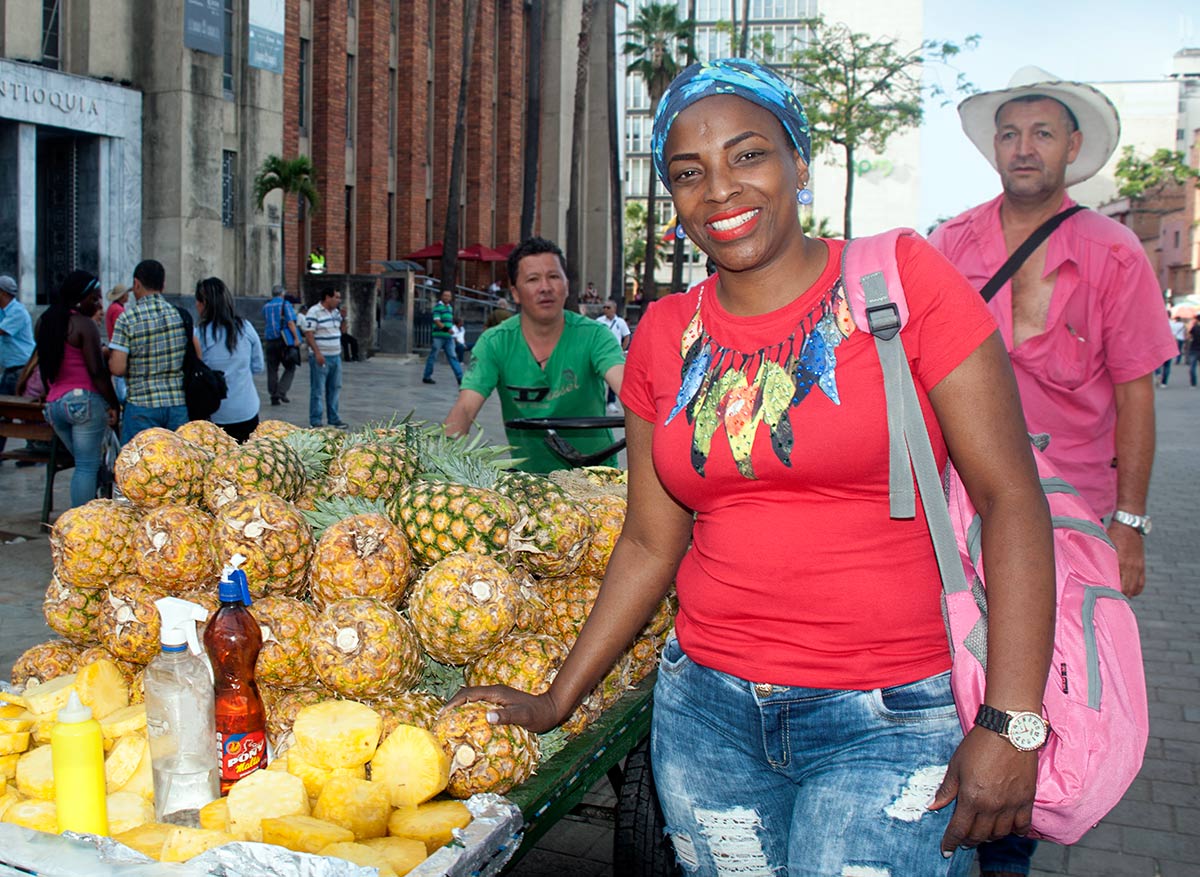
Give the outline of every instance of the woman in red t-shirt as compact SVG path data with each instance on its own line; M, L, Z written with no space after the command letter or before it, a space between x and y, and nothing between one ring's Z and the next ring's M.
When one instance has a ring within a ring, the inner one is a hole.
M843 242L808 238L801 230L796 203L810 201L808 120L794 95L776 75L751 61L732 59L690 66L670 87L656 114L653 143L656 170L672 196L683 231L717 264L717 273L688 292L651 304L631 345L623 388L629 465L629 513L590 619L548 692L537 698L498 688L470 689L458 697L497 701L494 719L543 730L563 720L627 646L674 580L680 605L675 634L666 644L655 690L652 757L663 813L679 859L689 874L830 874L872 869L891 874L965 874L973 857L957 848L1029 829L1038 756L979 726L963 737L949 684L950 655L940 612L940 581L924 516L902 521L889 518L887 425L880 364L872 337L855 330L839 279ZM1039 712L1052 645L1054 590L1051 530L1005 350L979 297L940 255L919 239L905 238L896 255L911 314L902 334L939 466L950 452L982 516L989 577L988 705L1004 710Z

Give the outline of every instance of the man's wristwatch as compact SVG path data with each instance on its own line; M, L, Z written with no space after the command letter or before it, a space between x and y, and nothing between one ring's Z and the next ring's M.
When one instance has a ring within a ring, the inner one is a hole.
M1002 711L981 703L974 721L976 725L992 731L1007 739L1019 751L1034 751L1042 747L1046 742L1050 728L1045 719L1036 713L1025 711Z
M1144 536L1150 534L1152 527L1150 515L1138 515L1118 509L1112 513L1112 519L1113 521L1130 527Z

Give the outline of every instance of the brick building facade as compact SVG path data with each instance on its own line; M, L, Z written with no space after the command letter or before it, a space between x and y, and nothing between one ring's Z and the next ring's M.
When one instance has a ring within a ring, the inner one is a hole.
M375 273L381 260L397 259L443 236L460 76L466 0L287 0L283 96L283 154L310 156L316 169L320 203L316 211L304 211L291 199L285 207L288 285L296 285L312 247L323 247L329 273ZM490 246L515 241L519 233L522 183L522 129L525 100L526 14L523 0L480 0L472 55L466 121L466 147L460 203L460 246L480 242ZM487 282L491 268L466 262L459 277L469 282Z

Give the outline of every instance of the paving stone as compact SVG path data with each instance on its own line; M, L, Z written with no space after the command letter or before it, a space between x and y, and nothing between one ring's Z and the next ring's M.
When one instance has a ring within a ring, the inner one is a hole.
M1067 869L1064 873L1078 877L1157 877L1157 867L1153 858L1122 853L1079 848L1074 848L1069 851Z

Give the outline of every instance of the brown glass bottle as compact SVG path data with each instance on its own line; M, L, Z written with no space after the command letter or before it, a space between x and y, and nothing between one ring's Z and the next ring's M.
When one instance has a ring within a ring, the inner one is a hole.
M251 601L245 573L238 569L227 568L220 584L220 607L210 620L203 636L203 642L213 668L216 738L221 792L224 796L238 780L267 766L265 709L254 677L255 665L262 642L260 626L247 609Z

